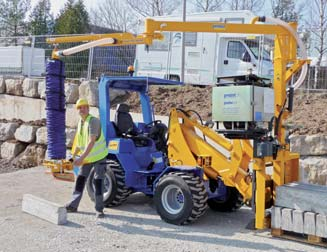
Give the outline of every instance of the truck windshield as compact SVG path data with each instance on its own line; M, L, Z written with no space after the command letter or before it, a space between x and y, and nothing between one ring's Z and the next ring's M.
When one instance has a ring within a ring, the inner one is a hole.
M245 42L250 49L253 54L257 60L259 57L264 60L271 61L270 58L270 53L262 47L260 51L259 48L259 42L255 40L245 40ZM259 55L260 54L262 55Z

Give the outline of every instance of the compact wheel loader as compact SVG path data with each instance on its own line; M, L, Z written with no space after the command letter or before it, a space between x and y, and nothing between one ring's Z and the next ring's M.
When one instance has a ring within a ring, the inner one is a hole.
M287 132L283 123L292 111L293 97L294 90L303 83L307 70L307 62L305 48L296 33L296 23L289 24L273 18L255 17L250 24L239 24L215 22L189 22L145 20L145 33L135 36L128 33L87 35L68 38L50 38L48 43L59 43L85 41L91 42L62 51L54 50L53 57L67 56L97 46L120 46L134 44L152 45L153 41L163 38L162 32L195 32L257 34L275 35L274 54L274 77L271 84L251 74L241 77L230 76L223 81L219 80L217 86L213 88L213 124L217 126L217 131L201 124L192 115L195 111L171 110L167 142L158 141L164 137L165 128L162 123L155 121L147 92L150 83L171 84L154 78L143 77L114 78L103 76L100 81L99 91L100 99L100 117L108 148L105 202L107 206L120 204L133 192L141 192L154 197L158 213L165 221L175 224L186 224L195 220L203 214L208 204L211 208L219 210L231 210L239 208L241 201L252 206L255 212L255 228L262 229L269 225L265 209L271 206L275 199L276 187L298 179L299 155L291 152ZM109 87L136 91L140 93L143 118L139 123L132 122L125 105L117 111L117 118L122 117L123 124L110 120ZM61 176L68 169L66 163L52 165L48 163L54 175ZM93 191L90 178L88 189L92 199ZM295 83L293 76L302 69L301 73ZM300 59L297 55L297 44L300 50ZM150 135L154 132L162 132L158 135ZM271 167L271 173L266 171Z

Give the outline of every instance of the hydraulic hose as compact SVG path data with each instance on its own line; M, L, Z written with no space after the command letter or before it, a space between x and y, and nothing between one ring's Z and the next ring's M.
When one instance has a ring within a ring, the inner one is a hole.
M115 44L116 42L117 41L113 38L104 38L102 39L101 39L93 41L80 45L67 49L60 51L56 51L55 54L57 56L68 56L85 50L89 49L93 47L102 46L108 44Z
M48 157L51 159L66 159L66 146L65 123L65 95L64 88L65 72L65 68L64 63L60 60L48 60L46 67L46 120L47 128L48 150Z
M300 53L302 58L305 59L307 59L307 55L305 47L302 41L292 27L287 23L279 19L268 17L255 17L252 21L251 23L255 23L256 21L260 21L274 23L279 25L283 27L292 34L292 35L295 39L300 49ZM304 81L307 74L308 69L308 65L306 64L304 64L302 68L300 76L293 86L294 90L295 90L301 86Z

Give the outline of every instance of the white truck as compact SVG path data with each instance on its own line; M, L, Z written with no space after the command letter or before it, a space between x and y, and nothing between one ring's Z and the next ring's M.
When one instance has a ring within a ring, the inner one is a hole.
M217 81L217 77L222 77L248 74L250 72L258 75L262 77L272 78L273 74L273 65L270 59L269 44L272 43L272 39L264 36L253 36L249 34L200 33L189 32L185 34L185 73L184 82L189 84L202 85L215 84ZM135 73L138 76L149 76L177 80L181 79L181 32L164 32L164 41L155 41L152 46L147 48L143 45L136 46ZM186 21L212 21L232 23L249 23L255 15L249 11L220 11L216 12L211 12L191 14L187 16ZM181 21L181 16L159 16L152 19L159 20ZM142 22L139 29L143 30Z

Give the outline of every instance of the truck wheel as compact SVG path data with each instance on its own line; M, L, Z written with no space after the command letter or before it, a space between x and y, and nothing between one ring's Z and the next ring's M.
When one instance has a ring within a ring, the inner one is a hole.
M206 190L200 178L191 173L177 172L171 172L161 178L158 183L155 189L154 200L158 213L164 221L177 225L182 225L190 223L194 221L204 214L207 208L207 200L208 198Z
M170 75L169 78L169 80L174 81L175 81L179 82L180 80L179 76L177 75Z
M227 197L225 200L221 200L213 198L208 200L208 204L211 209L216 211L227 212L238 210L243 204L242 196L241 195L235 187L227 187Z
M130 194L131 192L125 185L125 173L121 166L117 161L113 160L109 160L109 163L107 164L104 182L104 186L103 199L104 205L108 207L113 206L117 206L124 202ZM94 170L92 170L88 179L87 184L87 189L89 197L93 202L95 199L95 190L93 182L94 174Z

